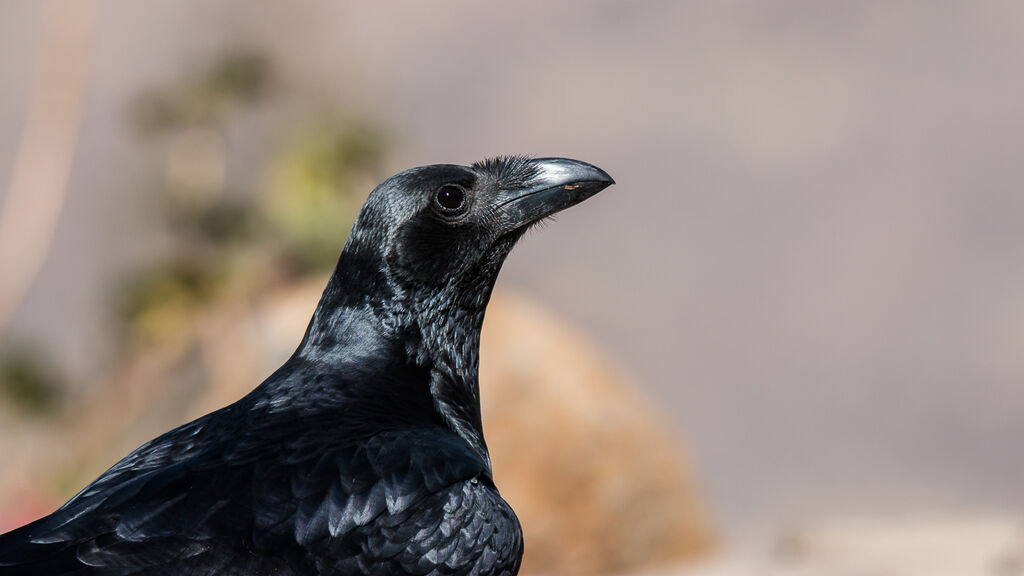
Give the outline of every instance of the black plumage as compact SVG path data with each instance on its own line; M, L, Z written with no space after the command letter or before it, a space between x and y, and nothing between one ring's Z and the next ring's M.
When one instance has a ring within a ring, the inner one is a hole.
M503 260L528 226L613 184L608 174L588 164L564 159L528 159L515 157L490 160L470 166L434 165L402 172L380 185L368 197L298 350L282 367L242 400L153 439L123 459L53 514L0 537L0 575L313 575L493 575L516 574L523 550L519 521L495 488L481 423L477 374L479 340L484 311Z

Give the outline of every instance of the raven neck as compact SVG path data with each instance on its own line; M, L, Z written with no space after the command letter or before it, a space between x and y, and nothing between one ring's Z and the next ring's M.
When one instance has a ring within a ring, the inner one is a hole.
M466 299L453 285L441 293L427 296L413 295L406 305L411 314L404 315L411 359L418 365L428 369L430 374L430 390L435 409L447 426L465 440L485 464L489 474L491 464L482 429L478 370L480 337L486 304L490 294L490 287L483 293Z
M384 360L383 369L400 370L416 366L415 373L428 375L423 385L428 388L436 414L447 427L464 439L490 472L490 458L483 435L480 407L478 370L480 333L493 281L478 282L473 285L455 283L430 289L402 289L386 279L386 274L367 276L366 267L346 256L346 250L328 284L295 356L328 364L332 369ZM382 396L394 391L380 390Z

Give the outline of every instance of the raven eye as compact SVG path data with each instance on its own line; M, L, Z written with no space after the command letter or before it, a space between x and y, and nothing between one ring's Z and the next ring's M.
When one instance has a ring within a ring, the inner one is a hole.
M452 185L445 185L438 190L435 197L435 201L444 213L451 215L460 211L465 207L465 192L459 187Z

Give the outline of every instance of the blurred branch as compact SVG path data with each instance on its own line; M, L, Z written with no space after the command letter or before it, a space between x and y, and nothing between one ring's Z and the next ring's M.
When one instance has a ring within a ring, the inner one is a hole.
M66 194L82 110L94 27L95 4L93 0L77 0L73 2L50 0L43 5L40 54L23 135L16 155L9 187L0 207L0 334L4 330L42 266L52 241Z

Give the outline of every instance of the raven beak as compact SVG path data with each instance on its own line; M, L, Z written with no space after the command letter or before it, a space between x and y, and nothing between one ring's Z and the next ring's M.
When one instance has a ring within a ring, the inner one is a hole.
M536 174L524 187L511 190L502 191L499 198L498 208L513 230L529 225L555 213L579 203L615 183L611 176L602 170L588 163L562 158L542 158L529 161Z

